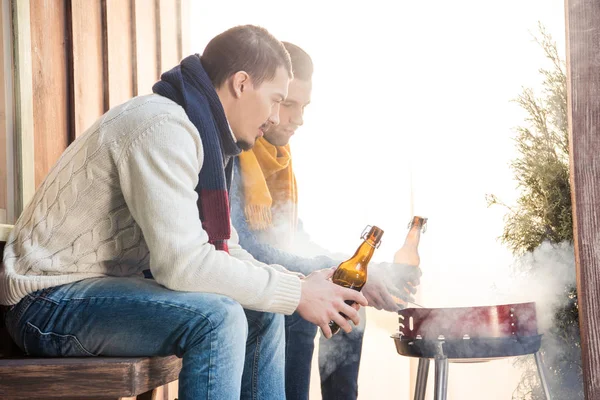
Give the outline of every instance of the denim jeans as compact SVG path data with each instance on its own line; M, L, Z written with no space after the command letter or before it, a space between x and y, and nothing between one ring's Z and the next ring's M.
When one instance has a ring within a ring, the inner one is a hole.
M364 324L365 314L361 314L361 324L355 328L348 334L343 331L333 336L330 340L321 336L319 344L319 351L318 360L321 382L322 400L356 400L358 396L358 378L364 332Z
M19 347L29 355L54 357L121 356L127 357L176 355L184 360L179 379L179 400L216 399L283 399L285 395L284 382L284 321L282 315L245 310L235 301L227 297L214 294L170 291L150 279L105 277L90 279L38 291L27 296L9 310L6 316L6 324L10 334Z
M314 342L317 331L317 326L305 320L297 313L285 317L285 382L286 400L308 400L309 396L310 379L311 371L311 364L314 351Z
M361 311L361 325L357 327L349 334L341 331L330 339L325 339L322 335L319 344L319 369L321 380L322 400L356 400L358 396L358 376L364 329L365 314ZM285 388L287 400L308 400L310 383L311 363L314 351L314 342L317 331L317 326L303 319L297 312L285 318L285 334L286 338L285 349L286 356L285 369Z

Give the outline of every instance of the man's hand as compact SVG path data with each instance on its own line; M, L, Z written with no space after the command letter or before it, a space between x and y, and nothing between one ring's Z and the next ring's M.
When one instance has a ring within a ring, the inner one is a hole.
M360 322L359 314L356 307L346 304L345 301L354 301L357 305L368 306L368 301L361 293L354 290L342 287L333 283L329 280L334 273L334 269L325 269L327 270L315 271L302 280L302 289L300 302L297 308L298 313L306 320L319 326L326 338L330 338L332 333L328 323L332 320L338 324L345 332L349 333L353 328L350 324L340 313L344 314L357 326Z

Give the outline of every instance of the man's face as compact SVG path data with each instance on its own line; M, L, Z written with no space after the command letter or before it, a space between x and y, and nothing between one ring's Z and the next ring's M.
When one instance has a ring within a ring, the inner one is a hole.
M265 139L270 143L276 146L284 146L288 144L291 137L299 126L303 125L303 115L305 107L311 102L312 80L293 79L289 85L287 97L281 105L279 112L279 125L269 127L265 134Z
M287 96L288 92L289 78L286 70L282 67L277 69L275 77L271 80L265 80L257 88L253 85L250 79L244 84L236 103L231 116L227 116L238 145L242 150L247 150L253 147L257 139L262 136L272 126L279 124L279 112L280 106Z

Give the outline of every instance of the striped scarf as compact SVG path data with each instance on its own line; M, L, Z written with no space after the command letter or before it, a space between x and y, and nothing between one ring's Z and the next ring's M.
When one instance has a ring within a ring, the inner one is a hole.
M177 66L161 75L161 79L153 87L153 92L170 99L181 106L200 134L204 153L204 162L199 174L199 182L196 188L198 195L197 204L202 225L209 237L209 241L218 250L228 251L227 242L231 235L230 220L230 209L228 192L230 188L233 170L233 157L241 152L233 137L220 100L212 83L205 71L198 55L193 55L186 58ZM224 160L228 161L226 166Z

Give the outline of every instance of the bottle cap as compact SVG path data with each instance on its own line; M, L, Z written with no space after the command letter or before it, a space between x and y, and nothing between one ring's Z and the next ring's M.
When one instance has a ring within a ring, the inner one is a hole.
M376 226L367 226L363 232L363 233L360 238L369 241L376 248L378 248L381 243L381 239L383 235L384 231L378 227ZM368 229L368 233L366 233L367 231Z
M429 218L418 216L414 216L411 220L408 225L408 229L412 228L414 226L418 226L422 228L422 230L423 234L426 230L426 226L428 219Z

